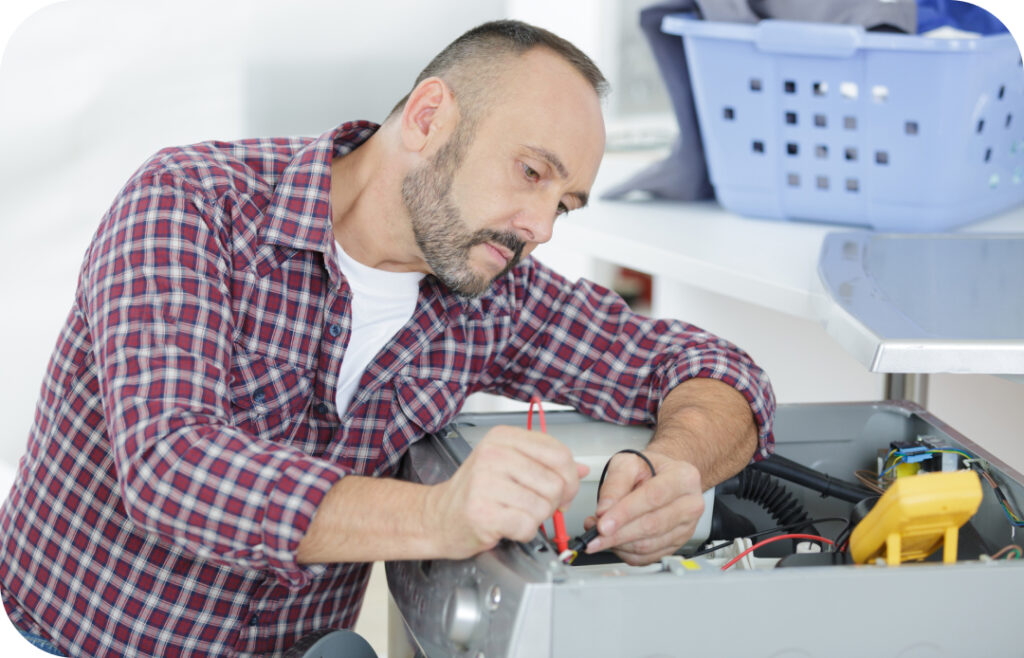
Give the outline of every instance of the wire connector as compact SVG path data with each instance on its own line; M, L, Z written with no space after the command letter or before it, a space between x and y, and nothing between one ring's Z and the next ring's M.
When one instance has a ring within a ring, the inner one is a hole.
M567 564L571 564L580 553L584 552L588 545L598 536L599 532L596 525L595 526L570 540L567 545L566 549L561 551L558 559Z

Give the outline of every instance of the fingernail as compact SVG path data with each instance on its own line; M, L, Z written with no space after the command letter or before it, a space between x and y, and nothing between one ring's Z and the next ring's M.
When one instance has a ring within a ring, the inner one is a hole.
M599 523L599 530L602 535L611 535L614 531L616 524L613 519L602 519Z
M602 548L602 542L600 538L596 538L589 543L586 550L587 553L594 553L600 551Z

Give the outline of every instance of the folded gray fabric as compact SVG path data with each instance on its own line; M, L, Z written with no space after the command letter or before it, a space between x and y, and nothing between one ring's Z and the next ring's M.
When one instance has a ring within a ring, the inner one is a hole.
M679 128L679 134L668 157L645 168L622 183L611 188L601 196L606 199L618 199L633 191L645 192L657 198L680 200L706 199L715 196L708 175L682 42L678 36L665 34L661 30L662 19L665 15L695 10L697 6L693 0L678 0L649 6L640 12L640 26L652 50L673 106Z

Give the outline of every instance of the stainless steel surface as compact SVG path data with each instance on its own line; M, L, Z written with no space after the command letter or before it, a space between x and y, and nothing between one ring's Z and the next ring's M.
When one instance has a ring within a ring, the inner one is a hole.
M475 634L482 629L481 622L482 613L479 594L473 584L467 584L455 588L452 592L445 610L445 626L449 639L457 646L464 649L470 646Z
M608 657L716 655L771 656L914 656L1021 655L1024 649L1017 636L1016 603L1024 586L1024 561L966 561L949 566L926 564L898 568L837 566L723 572L708 559L698 558L688 567L671 562L645 567L630 567L620 563L574 567L559 564L547 542L536 540L528 544L507 542L470 560L388 563L388 582L407 627L425 656L542 658L552 656ZM1022 478L920 407L908 402L780 405L775 431L780 454L840 478L873 464L878 450L893 440L911 440L924 434L966 449L991 462L1011 497L1024 501ZM440 474L470 453L463 426L443 435L417 443L406 472ZM1012 533L989 490L973 523L995 549L1011 541ZM790 488L813 519L848 512L850 506L794 486ZM598 440L621 430L568 413L547 421L575 425ZM456 644L445 629L446 603L453 598L470 610ZM469 420L482 430L492 423L518 424L517 414L471 414Z
M419 649L428 656L474 656L479 651L488 656L519 656L530 658L546 655L551 642L548 621L551 615L550 585L564 578L565 569L547 543L538 539L528 544L504 542L494 549L468 560L445 560L390 562L386 567L389 586L394 601ZM426 483L437 483L449 477L469 453L469 445L453 431L414 443L403 463L402 478ZM500 605L494 604L496 591L500 591ZM518 633L521 628L535 629L528 633Z
M885 400L906 400L914 403L922 407L927 407L928 391L928 374L891 373L886 375L885 390Z
M912 235L881 234L862 232L833 233L825 237L819 262L819 275L828 294L837 305L827 310L824 322L827 332L871 371L891 373L957 373L1024 374L1024 236L1020 234L983 234L971 233Z

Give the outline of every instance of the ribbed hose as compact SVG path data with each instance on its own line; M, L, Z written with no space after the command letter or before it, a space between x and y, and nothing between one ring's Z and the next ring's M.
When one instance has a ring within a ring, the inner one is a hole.
M779 526L793 526L809 520L807 513L791 492L766 473L747 468L734 477L718 485L716 494L731 494L740 499L751 501L761 506ZM789 532L807 532L818 534L812 523L790 527Z

